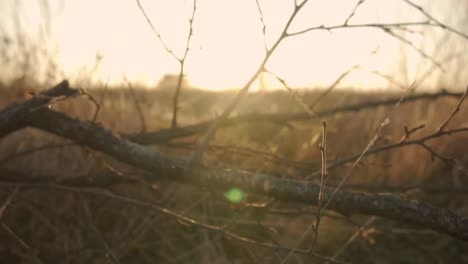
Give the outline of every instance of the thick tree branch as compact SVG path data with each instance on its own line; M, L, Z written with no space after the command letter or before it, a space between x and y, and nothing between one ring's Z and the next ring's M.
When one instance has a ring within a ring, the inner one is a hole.
M382 100L366 102L354 105L339 107L333 109L316 112L313 117L308 112L286 113L262 113L246 114L221 120L217 127L228 127L238 125L243 123L256 122L286 123L292 121L299 121L304 120L319 119L332 116L341 113L355 112L376 107L393 105L398 102L401 98L394 98ZM124 134L124 137L134 142L145 145L166 143L171 140L179 138L191 136L205 131L212 125L213 119L195 124L182 127L178 127L173 129L164 129L152 132L142 133ZM463 93L454 93L443 90L437 93L427 93L410 96L403 99L401 103L405 103L420 100L433 100L445 97L452 97L456 98L460 97Z
M78 90L70 88L67 80L61 82L52 88L31 98L31 99L21 103L15 103L11 104L4 109L0 113L0 138L5 136L17 129L21 120L31 112L35 111L40 108L52 102L54 98L62 96L70 96L79 94Z
M317 199L320 187L312 183L275 177L269 175L224 169L211 169L199 166L194 167L189 171L185 169L187 161L182 158L169 158L152 148L141 146L123 139L116 134L95 123L83 121L69 117L64 114L44 108L32 113L24 119L24 125L32 126L88 146L112 156L117 159L153 173L155 179L167 179L175 181L186 182L209 187L238 187L248 191L266 195L280 199L311 204L317 204ZM446 209L438 208L416 201L410 201L394 195L387 195L338 191L328 207L345 215L360 214L366 214L379 216L415 224L448 234L460 239L468 241L468 219L459 216ZM324 201L328 200L332 192L328 187L324 189Z

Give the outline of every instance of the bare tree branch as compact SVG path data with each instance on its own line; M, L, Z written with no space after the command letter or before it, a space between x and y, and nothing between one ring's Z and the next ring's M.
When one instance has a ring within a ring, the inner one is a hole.
M265 23L263 11L260 2L260 0L256 0L256 3L257 9L259 13L259 18L262 25L262 32L265 52L266 51L268 50L266 39L266 25Z
M37 257L34 248L33 248L25 241L13 230L6 224L2 221L0 221L0 227L2 227L13 239L16 242L23 248L28 252L28 256L30 260L37 264L40 264L45 263L42 260Z
M8 195L6 200L5 200L0 208L0 220L2 219L3 215L7 208L10 204L12 201L14 197L18 192L20 188L18 185L17 187L15 187L13 191Z
M418 145L427 148L426 142L432 139L439 138L445 136L449 136L458 133L465 133L468 131L468 127L462 127L445 131L435 132L429 135L423 136L419 138L411 140L400 141L396 143L392 143L381 146L379 146L369 149L364 156L368 156L393 149L399 148L412 145ZM354 162L361 154L354 154L350 156L333 162L329 165L328 169L336 168L350 162ZM319 175L320 171L314 173L311 175Z
M31 99L19 104L15 103L11 104L0 112L0 138L5 136L17 129L21 119L28 115L28 114L41 108L52 102L57 98L63 96L73 96L79 94L78 90L72 89L69 86L68 81L63 81L55 86L45 92L40 93L36 95Z
M180 93L182 86L184 75L185 64L188 52L190 48L190 44L193 34L193 22L195 17L197 1L193 0L193 7L191 16L189 20L189 31L186 42L185 50L182 57L178 59L180 66L180 67L177 84L175 93L173 99L173 116L172 120L171 125L172 128L177 127L177 116L179 107L178 105L178 101Z
M380 29L384 28L393 29L399 29L405 27L424 26L433 27L437 27L441 28L442 27L438 24L431 23L430 21L421 21L417 22L411 22L389 23L373 23L353 24L349 24L345 25L345 24L331 26L327 26L323 25L307 28L299 31L293 32L288 34L288 36L294 36L299 35L310 32L319 30L323 30L330 31L339 29L358 28L376 28Z
M468 39L468 35L451 27L450 27L436 19L422 8L422 7L416 4L409 0L402 0L405 2L409 5L413 7L423 14L429 19L437 25L443 29L447 30L456 34L466 39Z
M281 123L283 124L292 121L296 121L316 119L328 117L341 113L356 112L377 107L393 105L398 102L401 98L388 99L364 102L359 104L339 107L333 109L316 112L312 116L306 112L284 113L262 113L246 114L221 120L218 127L228 127L251 122L257 123L262 122ZM208 130L214 120L210 120L187 126L174 129L163 129L158 131L143 133L123 134L124 137L134 142L146 145L166 143L174 139L191 136ZM403 99L401 103L406 103L421 100L434 100L446 97L460 97L463 93L456 93L443 90L437 93L426 93L409 96Z
M294 9L292 13L289 17L283 29L281 34L271 47L267 51L262 61L256 71L239 91L233 99L227 106L221 114L216 121L211 123L206 133L200 142L198 147L193 154L189 164L196 164L202 159L202 155L207 146L214 136L220 124L227 119L250 89L250 87L261 73L265 70L265 66L274 52L283 40L289 36L287 32L291 24L299 12L304 7L308 0L306 0L301 3L296 3Z
M165 179L191 183L204 186L237 187L248 191L273 197L279 199L313 204L317 204L317 198L321 187L308 182L275 177L270 175L225 169L207 168L200 166L194 167L190 170L186 170L187 159L181 158L169 158L154 149L138 145L125 140L114 133L93 122L79 120L49 109L41 108L22 119L22 126L32 126L74 141L110 155L119 160L150 172L155 179ZM416 201L410 201L394 195L347 192L336 189L324 188L324 201L328 208L346 215L359 214L369 214L416 224L468 241L468 219L459 216L446 209L438 208ZM333 193L334 198L330 199Z
M169 48L170 47L166 44L161 35L152 22L141 3L141 1L140 0L136 0L138 7L142 13L145 19L153 32L157 38L158 38L166 52L173 56L175 59L179 60L179 57L175 54L173 50Z
M428 60L433 64L440 70L445 73L445 71L441 63L437 61L432 57L421 49L417 47L414 43L402 36L401 36L394 32L394 30L387 28L382 28L383 31L390 36L395 38L402 42L402 43L406 44L416 51L416 52L420 54L421 57Z
M459 111L462 104L465 100L466 97L468 93L468 86L467 86L464 93L461 97L459 101L454 109L444 122L441 125L438 129L438 132L444 130L450 121Z
M81 199L82 206L85 213L86 221L87 219L88 224L98 239L104 249L107 253L114 264L116 264L120 263L119 259L116 256L103 236L94 223L92 219L91 211L89 208L88 202L85 197L80 197Z
M352 11L345 20L344 25L347 25L351 18L354 17L355 14L357 10L366 0L358 0L358 1L354 7Z
M137 97L133 87L131 83L124 74L124 79L127 83L127 85L128 87L135 104L135 107L136 109L141 122L141 132L146 132L147 128L145 119L143 111L141 107L140 102Z
M141 4L140 0L136 0L137 4L139 8L153 32L160 41L166 51L179 62L179 71L176 88L173 99L173 115L171 123L171 128L177 127L177 117L179 108L178 101L183 82L186 58L188 53L190 49L190 44L193 34L193 23L195 16L196 12L197 0L193 0L193 6L191 15L189 19L189 31L186 39L185 48L182 56L176 55L174 51L166 44L161 35L156 29L154 25Z

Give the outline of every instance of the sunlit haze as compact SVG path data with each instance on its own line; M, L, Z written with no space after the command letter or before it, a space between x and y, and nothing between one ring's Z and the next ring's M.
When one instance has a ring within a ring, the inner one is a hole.
M178 74L179 62L166 51L157 37L152 31L135 1L95 0L70 1L48 0L48 13L41 9L40 1L24 1L8 0L0 2L0 14L4 22L0 32L15 32L15 15L26 35L30 34L32 39L47 26L45 13L50 17L50 32L46 42L40 45L51 45L56 60L68 79L79 79L90 75L94 81L101 82L108 78L113 85L122 82L124 77L136 83L154 87L165 74ZM384 88L408 85L434 66L432 62L422 56L412 47L387 34L380 29L366 28L348 29L328 31L318 30L286 39L277 49L267 65L267 69L273 72L295 87L322 87L330 85L344 72L354 65L360 66L343 79L340 87L369 88ZM255 0L219 1L198 0L193 27L194 31L186 61L186 73L190 85L211 89L241 88L255 72L265 55L261 20ZM402 32L406 39L429 55L445 63L443 69L434 70L432 77L426 80L425 86L452 85L458 87L466 85L467 75L457 69L468 62L468 46L462 37L434 28L425 31L420 27L414 27L415 32ZM142 0L141 4L165 43L178 56L183 56L193 4L190 0L174 1ZM426 21L425 17L403 1L369 0L359 7L349 24ZM357 1L310 1L293 23L289 32L299 31L308 27L324 25L329 26L342 24L352 11ZM465 0L444 1L416 1L438 19L462 32L468 33ZM266 44L269 48L279 35L293 9L293 0L278 1L260 1L266 26ZM279 83L270 75L265 75L263 82L264 88L279 87ZM91 75L98 54L103 57L99 66ZM393 83L381 76L392 76ZM456 59L443 59L451 55Z

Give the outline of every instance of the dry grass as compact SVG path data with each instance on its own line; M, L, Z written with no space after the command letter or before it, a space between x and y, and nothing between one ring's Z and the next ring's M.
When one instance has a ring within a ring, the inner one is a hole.
M279 263L285 252L262 248L226 239L222 235L181 223L163 214L102 197L89 196L93 222L122 263L152 263L156 262L193 263ZM46 263L104 263L109 261L99 241L87 223L79 194L54 190L24 190L17 195L1 219L24 240L33 250L22 249L4 230L0 231L0 257L10 263L28 263L32 253ZM275 172L291 177L303 177L320 168L320 120L293 122L290 127L274 124L247 124L220 130L206 158L210 165L237 167L250 170ZM160 182L157 189L142 185L125 185L112 187L113 191L141 199L153 201L163 206L212 224L221 224L235 219L234 231L262 241L274 240L283 245L293 246L314 218L311 212L299 215L279 215L228 203L222 196L223 190L199 189L181 184ZM357 238L344 252L339 259L359 263L417 263L446 262L460 263L468 260L467 245L448 237L402 224L378 219L371 229ZM378 183L384 181L403 185L424 183L449 184L458 181L466 187L466 175L461 176L438 161L432 162L429 154L418 146L411 146L371 156L354 170L350 183ZM328 158L332 161L362 151L392 107L379 107L375 109L335 116L326 120L329 128L328 141ZM101 159L110 160L103 155L78 146L67 146L37 152L11 160L2 165L37 172L67 177L86 174L100 164ZM456 99L441 99L433 101L422 101L400 105L377 144L399 141L405 125L412 127L424 123L427 127L412 136L416 137L434 131L447 116L456 103ZM107 93L97 121L117 132L138 132L141 127L134 104L127 89L111 89ZM222 110L232 93L216 93L191 90L182 92L181 101L180 124L188 124L209 119ZM161 89L157 91L138 91L148 129L153 130L169 127L171 118L171 89ZM0 159L36 147L67 142L59 138L33 129L26 129L0 140ZM236 113L297 111L301 108L285 91L269 93L254 93L246 98ZM317 253L332 256L356 230L355 226L343 220L326 217L322 223ZM316 110L326 109L396 95L377 93L358 93L341 91L333 93L322 101ZM465 143L468 143L468 135L453 136L431 141L431 146L442 154L451 156L468 166ZM447 194L426 194L419 192L405 194L467 214L466 206L463 202L466 196L454 197ZM94 113L93 105L83 97L52 105L56 109L83 119L91 119ZM27 97L28 85L18 84L14 87L1 87L0 107ZM450 122L450 127L466 126L466 107ZM338 180L350 167L346 166L331 171L331 181ZM305 263L311 260L307 257L296 257L289 263ZM280 203L278 207L291 209L303 207L295 204ZM317 92L308 92L303 95L304 102L311 101ZM266 197L258 197L252 194L247 196L248 201L266 201ZM363 224L369 217L359 216L351 218L355 222ZM11 190L1 189L1 203L5 200ZM102 93L101 89L90 90L97 99ZM194 143L197 138L193 137L179 142ZM175 151L179 154L189 153L187 148ZM251 152L253 150L271 154L270 156ZM168 147L158 146L168 152ZM130 169L120 164L121 168Z

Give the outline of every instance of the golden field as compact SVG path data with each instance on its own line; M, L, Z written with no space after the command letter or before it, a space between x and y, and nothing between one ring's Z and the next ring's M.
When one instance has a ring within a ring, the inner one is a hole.
M132 206L107 198L88 196L92 219L108 243L123 263L275 263L285 256L282 252L229 240L219 234L183 223L163 214ZM397 222L360 215L346 220L332 212L321 223L316 254L331 256L339 252L338 260L362 263L460 263L468 260L468 245L450 237ZM205 157L205 163L210 166L220 166L272 173L279 176L306 179L318 182L321 159L319 146L322 131L321 118L283 123L252 122L219 129ZM153 201L159 205L214 225L233 223L233 228L240 233L262 241L274 241L293 248L310 224L314 222L313 208L302 205L278 202L273 209L289 209L303 212L287 214L230 203L223 196L224 190L201 189L180 183L158 182L156 187L143 184L111 186L111 191L139 199ZM64 191L27 189L18 193L3 219L14 230L34 249L38 257L50 263L104 263L108 261L86 220L86 212L80 204L83 195ZM404 127L412 128L425 123L424 128L411 135L411 139L434 133L452 111L458 100L455 96L433 100L421 100L401 104L392 112L393 106L381 106L354 112L337 114L323 119L327 124L327 158L329 163L362 152L387 117L391 121L381 132L375 146L398 142L404 134ZM132 169L90 149L79 146L60 145L69 142L41 131L29 128L10 135L0 141L0 161L3 166L22 170L27 173L65 177L85 175L100 165L102 161L108 162L125 171ZM467 187L467 176L464 171L455 169L436 159L431 159L431 154L420 146L413 145L394 149L366 157L352 171L348 184L368 185L370 189L354 187L360 191L390 191L376 188L380 185L403 186L425 185L463 189ZM96 121L116 132L125 133L141 132L142 125L130 90L125 87L107 89ZM182 91L180 100L179 127L211 119L221 112L236 92L213 92L188 89ZM143 111L147 132L169 127L172 115L173 87L160 87L154 90L135 89L137 102ZM288 91L250 93L238 107L234 115L249 113L275 113L304 111L301 105ZM364 92L337 90L321 100L314 110L318 112L344 106L402 96L402 92ZM466 195L461 192L425 192L415 188L405 191L403 187L398 193L467 215ZM468 164L467 146L468 134L461 133L428 141L433 150L444 156L456 159L462 167ZM53 104L52 108L82 119L92 120L95 111L93 103L84 96ZM24 81L0 87L0 106L27 99L29 91L38 89ZM189 155L197 142L197 136L193 136L155 147L172 155ZM329 185L335 185L351 168L352 162L330 171ZM466 106L449 123L448 128L466 127L468 123ZM299 98L306 104L313 101L322 91L298 90ZM22 251L13 242L4 231L0 235L6 249ZM319 259L298 255L289 263L308 263L312 260L322 263ZM98 101L104 93L103 86L86 89ZM264 197L247 193L246 202L259 203L269 201ZM0 247L0 256L13 262L20 260ZM359 225L372 221L356 238L350 240ZM42 146L54 146L15 157L11 156ZM7 197L12 188L2 188L1 197Z

